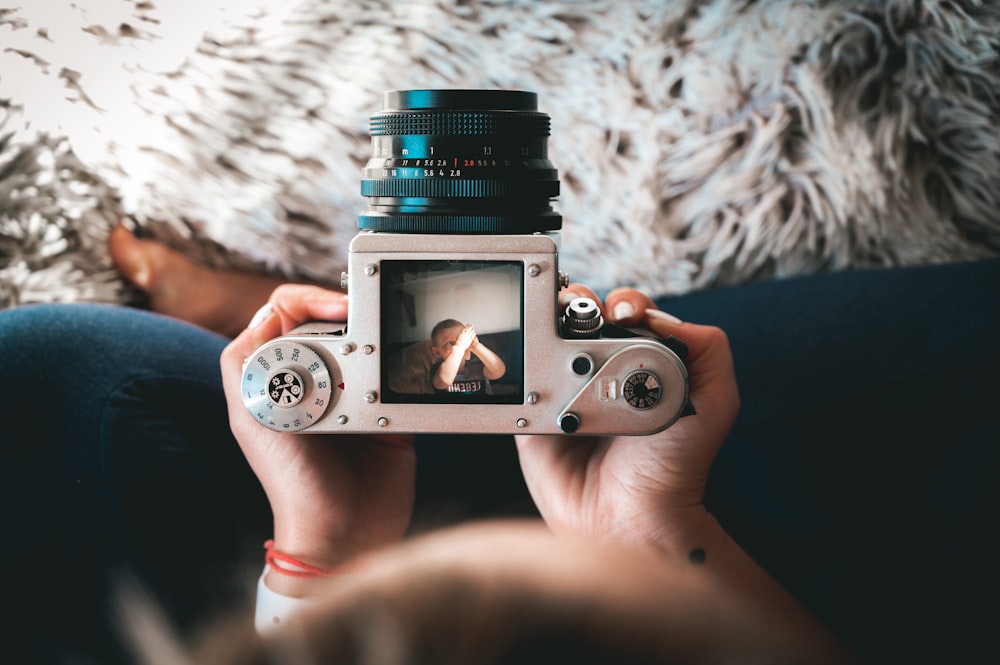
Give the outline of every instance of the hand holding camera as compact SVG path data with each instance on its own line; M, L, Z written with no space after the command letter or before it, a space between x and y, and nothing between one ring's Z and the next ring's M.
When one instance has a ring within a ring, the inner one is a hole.
M279 287L249 326L224 349L220 360L231 428L245 456L264 489L273 512L275 545L282 551L326 570L371 549L400 540L409 526L414 498L415 458L409 435L324 435L278 432L260 426L248 413L241 398L241 370L247 357L266 341L279 337L304 322L316 319L343 321L347 319L347 297L340 293L312 286L288 285ZM279 593L296 596L308 593L309 581L281 576L269 576L268 585Z
M515 436L523 475L535 504L548 526L557 533L573 533L659 551L663 554L685 557L689 552L683 545L695 529L702 533L707 514L702 502L710 469L739 412L739 398L732 356L726 334L718 328L680 321L658 310L648 296L632 288L619 288L607 294L604 310L613 313L622 302L633 315L615 323L644 326L659 337L678 336L687 342L692 402L698 405L698 413L681 419L664 431L642 437ZM582 295L595 297L582 286L570 285ZM699 540L698 547L708 544Z
M516 436L525 481L546 522L556 531L570 531L649 546L684 511L699 508L709 467L738 410L738 398L726 336L714 328L678 322L645 311L653 305L647 296L631 288L610 292L606 308L585 288L574 284L562 292L592 298L600 311L613 311L619 302L628 301L638 316L623 323L646 325L660 337L682 332L689 345L693 399L699 403L699 414L684 418L666 431L645 437ZM275 517L275 542L282 550L325 569L365 551L397 541L405 534L413 507L414 457L409 437L337 434L281 433L259 426L242 404L240 368L259 346L316 317L336 321L347 318L347 298L344 294L306 286L284 286L275 291L263 315L226 348L221 360L232 430L269 497ZM310 582L279 577L268 582L275 590L291 595L307 594Z

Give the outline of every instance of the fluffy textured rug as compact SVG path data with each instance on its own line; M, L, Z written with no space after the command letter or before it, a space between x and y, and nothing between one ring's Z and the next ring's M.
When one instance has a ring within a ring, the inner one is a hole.
M864 266L959 261L1000 254L1000 5L986 0L676 0L354 0L4 0L0 9L0 306L47 300L131 301L132 295L110 267L103 240L114 223L125 218L199 260L337 283L362 200L357 182L369 150L367 123L384 90L429 87L517 88L538 91L541 108L553 117L550 156L562 179L563 270L599 289L631 283L657 293L677 293L770 277Z

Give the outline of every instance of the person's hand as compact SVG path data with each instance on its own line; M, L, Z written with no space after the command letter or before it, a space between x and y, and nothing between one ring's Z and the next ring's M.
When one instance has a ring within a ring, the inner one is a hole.
M623 326L645 325L658 337L676 336L687 344L690 399L697 413L680 418L669 428L654 435L610 437L516 436L522 470L530 492L545 522L554 533L581 536L653 552L674 564L694 565L755 614L830 657L830 662L856 662L843 645L742 549L702 505L704 490L711 465L735 421L740 406L731 353L726 335L718 328L682 322L654 308L653 300L633 288L609 292L602 313L612 322ZM574 284L559 294L563 306L578 294L599 301L590 290Z
M230 343L221 355L221 366L231 428L243 452L267 494L274 516L274 547L306 563L325 569L335 566L367 550L400 540L408 527L414 502L415 456L409 436L358 436L278 433L261 426L251 417L240 398L243 361L265 342L308 320L346 321L347 295L311 286L286 285L277 288L250 326ZM275 591L301 596L303 583L296 579L271 575L268 583Z
M645 546L668 547L671 526L691 511L704 511L701 504L709 469L738 413L739 399L727 336L718 328L685 323L655 309L653 301L644 293L628 288L610 292L601 311L610 321L623 325L646 325L657 337L675 336L687 343L690 398L698 414L683 417L662 433L645 436L597 437L521 436L516 438L522 470L533 499L546 522L555 532L573 532ZM601 302L588 288L573 284L559 294L563 305L576 296L586 296Z
M478 342L477 333L473 324L469 323L465 324L456 341L456 348L463 353L467 352L472 346Z

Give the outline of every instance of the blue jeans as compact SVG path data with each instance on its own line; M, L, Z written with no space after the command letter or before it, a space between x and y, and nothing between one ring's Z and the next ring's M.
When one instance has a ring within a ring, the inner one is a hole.
M940 651L953 661L956 653L985 644L994 627L972 608L995 602L1000 462L999 308L1000 260L950 266L860 271L768 282L668 299L658 303L683 319L722 326L730 336L742 399L741 416L712 469L705 503L746 550L845 640L876 661L895 662ZM236 606L248 611L272 521L265 497L228 430L217 359L227 340L190 326L135 309L90 305L50 305L0 311L0 444L5 544L0 559L10 579L2 597L19 621L14 637L53 660L68 655L127 661L114 628L113 589L129 578L148 590L183 631ZM470 516L533 513L508 436L419 438L417 528Z
M250 601L263 537L270 531L267 501L228 429L217 358L226 340L178 322L129 308L85 305L29 306L0 312L0 423L2 526L6 541L0 560L11 575L3 599L24 625L10 635L44 651L47 662L91 653L97 662L129 660L113 627L116 609L111 591L130 581L141 584L184 627L242 599Z

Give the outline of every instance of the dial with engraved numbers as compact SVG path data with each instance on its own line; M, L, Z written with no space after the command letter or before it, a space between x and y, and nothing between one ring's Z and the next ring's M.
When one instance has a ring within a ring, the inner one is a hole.
M645 410L653 407L658 403L662 395L662 383L657 375L647 369L637 369L628 373L623 380L621 393L626 402L632 407L641 410Z
M333 381L327 365L313 349L305 345L277 338L261 347L245 364L242 385L242 394L244 403L253 417L263 425L277 431L298 431L309 427L323 416L333 398Z

